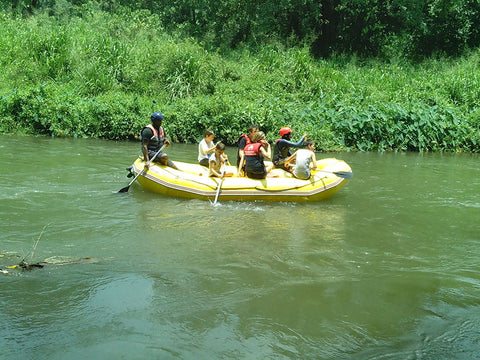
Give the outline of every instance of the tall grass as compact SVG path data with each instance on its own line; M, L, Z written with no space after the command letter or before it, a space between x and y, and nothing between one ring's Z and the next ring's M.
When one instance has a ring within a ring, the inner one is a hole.
M135 139L153 111L162 111L166 114L165 125L170 136L177 142L197 142L206 128L214 128L220 140L232 145L251 123L259 124L273 142L281 126L291 126L295 137L307 132L323 150L347 150L480 151L480 52L476 51L459 59L442 58L413 63L394 58L389 62L340 56L325 60L314 60L305 47L286 48L276 43L256 51L244 48L225 54L210 52L200 43L165 32L161 19L147 11L105 13L88 2L66 21L62 18L39 14L23 19L0 13L0 122L0 131L4 133L42 134L56 136L98 137L110 139Z

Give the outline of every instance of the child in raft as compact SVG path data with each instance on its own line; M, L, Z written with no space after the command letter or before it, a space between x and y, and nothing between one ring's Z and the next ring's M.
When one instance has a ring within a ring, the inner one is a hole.
M198 148L198 161L200 165L207 167L209 167L209 159L212 153L215 149L215 145L213 142L215 135L213 131L209 129L208 128L205 132L205 136L204 137L200 142Z
M210 156L209 161L209 176L214 177L220 177L220 178L233 176L233 172L226 171L224 168L228 163L228 157L225 153L225 146L221 141L216 145L214 153Z
M311 169L315 169L316 169L316 159L314 151L315 149L315 145L314 141L310 140L306 140L304 144L304 149L300 149L295 152L292 156L285 161L285 165L287 166L289 171L293 173L296 178L304 180L308 180L311 175ZM312 168L310 166L312 163Z

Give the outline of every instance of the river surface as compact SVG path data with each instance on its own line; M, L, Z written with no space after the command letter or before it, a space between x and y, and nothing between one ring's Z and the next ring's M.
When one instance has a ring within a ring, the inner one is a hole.
M371 153L317 153L317 158L336 157L349 162L355 174L354 178L329 200L309 204L221 202L214 207L210 202L171 198L153 194L134 184L125 195L116 192L129 183L125 170L141 152L139 143L92 140L0 136L0 267L9 274L0 274L0 359L448 359L480 359L480 156L465 154ZM196 161L196 145L175 144L167 151L173 160ZM46 261L44 268L27 271L7 269L24 259L30 263ZM227 152L232 160L236 150L230 147Z

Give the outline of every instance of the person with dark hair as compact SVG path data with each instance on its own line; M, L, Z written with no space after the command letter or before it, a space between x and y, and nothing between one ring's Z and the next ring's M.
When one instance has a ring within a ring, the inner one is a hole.
M244 150L245 146L251 143L254 135L255 135L255 133L259 131L259 127L256 125L251 125L248 130L246 134L242 134L239 138L237 143L238 147L237 156L237 168L243 155Z
M315 150L315 142L312 140L306 140L304 143L304 148L298 150L284 162L286 166L293 164L293 168L290 168L294 176L299 179L306 180L310 178L312 169L316 169L316 157L314 152ZM310 164L313 164L311 169Z
M238 175L241 176L243 167L244 167L246 176L253 179L262 179L266 178L267 174L272 168L274 164L265 165L264 158L271 159L271 149L270 145L266 139L265 134L261 131L257 131L254 136L251 143L245 146L243 155L240 161L238 169Z
M221 142L217 142L214 153L210 156L209 163L209 170L210 176L223 178L224 177L229 177L233 176L233 172L229 172L222 170L228 163L228 156L224 153L226 146Z
M275 168L281 168L288 171L288 166L285 165L285 161L292 155L290 152L290 148L300 148L303 144L307 136L306 132L297 143L289 141L291 140L291 134L292 130L288 127L282 127L279 131L281 138L277 139L274 146L273 157L273 163Z
M168 147L170 146L170 141L166 137L162 124L164 117L160 112L154 112L151 116L151 121L152 123L144 127L141 132L142 151L145 163L146 166L148 162L163 146ZM176 165L170 160L168 158L167 154L162 151L155 157L154 162L171 167L175 169L178 169Z
M212 153L215 149L215 145L213 142L215 135L213 131L209 129L208 128L205 132L205 136L204 137L200 142L198 148L198 161L200 165L207 167L209 167L209 158L212 154Z

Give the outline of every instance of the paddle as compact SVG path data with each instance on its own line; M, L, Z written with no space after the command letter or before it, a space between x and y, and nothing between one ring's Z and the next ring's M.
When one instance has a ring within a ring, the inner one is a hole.
M137 178L144 173L146 169L150 164L165 147L167 145L163 145L154 155L146 164L141 172L139 172L131 182L125 187L119 190L118 193L123 193L128 192L128 191L130 187Z
M215 198L213 205L215 205L217 202L223 180L224 179L223 176L225 172L225 168L223 165L221 172L222 179L221 177L220 182L217 187L217 190Z
M351 179L353 176L353 172L341 171L329 171L325 170L317 169L317 171L322 172L332 173L333 174L339 177L347 179Z

